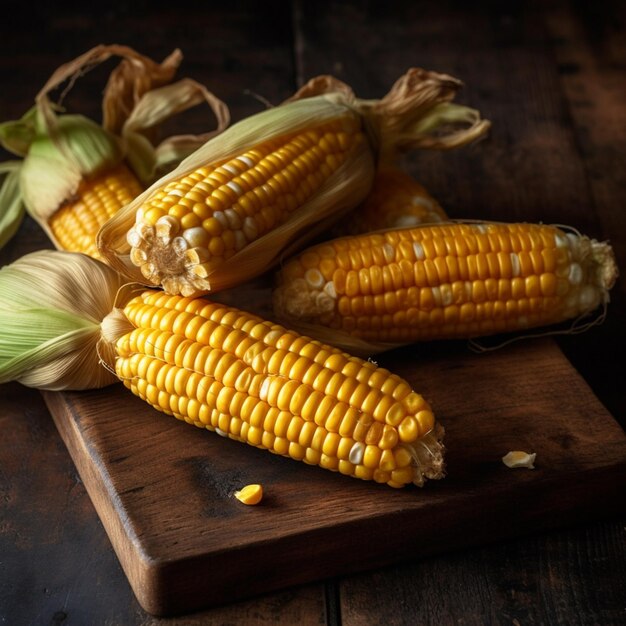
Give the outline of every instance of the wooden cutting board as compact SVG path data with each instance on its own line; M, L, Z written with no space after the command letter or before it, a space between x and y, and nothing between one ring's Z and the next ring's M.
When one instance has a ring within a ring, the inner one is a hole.
M153 410L120 385L94 392L43 394L59 430L71 454L139 602L150 614L165 615L187 612L289 586L384 565L406 559L597 518L622 510L626 473L626 435L550 339L524 341L484 354L471 353L463 343L426 344L380 355L379 363L404 376L431 402L446 431L448 474L445 479L401 490L353 479L277 456L195 428ZM252 481L264 484L266 496L256 508L243 505L233 497L233 491ZM537 453L536 469L508 469L500 458L511 449Z

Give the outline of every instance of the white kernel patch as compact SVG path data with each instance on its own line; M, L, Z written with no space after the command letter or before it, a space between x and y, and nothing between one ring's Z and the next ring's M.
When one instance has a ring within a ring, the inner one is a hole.
M513 469L518 468L535 469L534 463L536 458L536 453L529 453L522 451L510 451L502 458L502 462L508 467Z
M355 465L361 464L363 460L365 449L365 444L361 442L355 442L351 449L349 453L349 462Z
M580 285L583 280L583 271L581 266L577 263L572 263L570 266L568 277L569 280L572 285Z
M140 246L143 238L140 235L133 227L127 233L127 242L131 247L135 248Z
M239 171L234 165L227 163L222 165L222 168L234 175L238 175Z
M395 250L393 246L389 243L385 243L382 248L383 250L384 257L387 262L390 262L395 260Z
M419 242L414 242L413 245L414 252L415 254L415 258L418 260L424 260L425 258L425 254L424 249L421 243Z
M243 194L243 190L240 185L239 185L233 181L228 181L226 184L229 188L233 190L237 195L241 195Z
M335 299L337 298L337 294L334 282L330 281L324 285L324 292L332 298Z
M250 168L254 166L254 162L248 157L244 155L237 157L237 160L242 162L244 164Z
M521 272L521 265L519 257L516 253L511 252L510 257L512 269L512 277L516 277L520 276Z
M305 279L310 286L316 288L321 288L324 284L324 278L320 271L314 268L309 268L305 273Z
M562 248L569 247L569 242L568 238L564 235L558 233L556 234L555 235L555 244L557 248Z

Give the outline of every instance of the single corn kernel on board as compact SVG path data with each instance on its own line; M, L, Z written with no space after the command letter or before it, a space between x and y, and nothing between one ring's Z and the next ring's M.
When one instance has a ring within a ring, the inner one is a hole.
M517 342L495 351L475 355L464 342L422 344L377 356L378 363L404 377L431 403L446 431L447 477L403 490L355 479L268 453L193 427L154 410L119 385L92 392L44 392L44 396L138 600L147 611L160 616L188 612L311 581L374 568L409 559L607 516L624 509L623 493L626 482L626 435L551 339L542 338ZM509 469L501 460L512 449L536 454L534 469ZM243 506L233 494L247 484L262 484L264 498L257 506Z

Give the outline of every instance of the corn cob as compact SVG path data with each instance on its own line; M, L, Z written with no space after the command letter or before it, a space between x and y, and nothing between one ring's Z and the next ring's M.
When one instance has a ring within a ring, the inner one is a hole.
M83 178L76 193L76 198L66 202L49 218L49 227L61 249L83 253L95 258L101 257L96 245L96 235L100 228L120 209L142 192L143 186L126 165L119 165L99 174L92 178Z
M187 80L169 85L182 57L177 49L160 65L124 46L98 46L58 69L37 96L35 106L20 120L0 124L0 144L24 159L20 167L19 186L11 190L11 202L16 206L24 205L29 214L39 223L57 248L81 252L96 258L100 257L95 241L100 227L122 207L136 197L164 168L169 169L211 135L169 138L156 147L151 144L161 122L174 113L194 105L203 97L215 107L221 126L225 123L217 100L199 85ZM111 74L103 99L103 127L80 115L59 114L48 98L48 93L66 80L78 77L83 66L92 66L113 56L121 56L123 60Z
M432 463L432 451L437 448L434 416L427 402L412 390L407 382L383 369L243 312L197 298L192 299L155 292L147 292L131 300L124 309L124 315L135 328L117 341L115 369L118 376L131 391L159 410L227 437L269 450L274 453L349 475L399 487L409 483L423 484L425 476L434 477L440 469L424 469Z
M241 121L197 151L175 171L163 178L117 215L100 232L98 246L108 263L132 279L162 286L166 292L188 296L233 287L269 269L282 255L314 236L362 200L371 187L377 153L421 147L451 147L468 142L485 133L488 126L473 110L448 104L458 86L450 77L412 70L380 101L362 101L342 91L298 99ZM454 132L434 144L430 133L440 120L442 107L470 128Z
M448 218L442 207L428 191L409 174L398 167L383 166L378 168L371 190L362 204L349 214L348 219L342 220L332 232L337 236L357 234L393 228L406 228L428 223L445 222Z
M275 314L286 324L338 345L348 337L386 344L400 344L422 340L475 337L554 324L588 314L608 301L608 292L616 279L617 271L610 246L548 225L479 223L472 224L448 223L341 238L311 248L287 262L279 273L273 299Z
M412 390L408 382L387 370L250 314L199 298L187 298L149 290L136 295L129 290L119 292L119 275L105 265L83 255L40 250L0 270L0 344L7 347L0 356L0 383L15 380L41 388L76 388L89 388L88 371L95 362L97 341L100 358L130 390L158 410L230 438L342 474L399 487L411 483L421 486L426 478L442 478L442 432L426 399ZM97 366L94 382L102 385L105 368ZM119 299L123 309L114 306L113 299ZM110 313L101 313L108 304Z

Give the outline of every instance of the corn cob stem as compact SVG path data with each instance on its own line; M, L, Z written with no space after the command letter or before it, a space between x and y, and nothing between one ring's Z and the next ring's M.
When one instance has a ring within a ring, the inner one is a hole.
M131 300L122 311L116 309L102 324L107 342L124 333L115 343L115 373L131 391L159 410L197 426L269 451L351 476L399 487L411 483L422 486L426 478L443 477L443 429L437 424L428 403L401 378L377 366L243 312L204 300L171 296L158 292L145 292Z
M587 314L608 301L608 293L618 273L610 246L548 225L475 223L430 225L341 238L311 248L287 263L280 272L274 294L274 312L285 322L333 343L333 337L350 336L373 342L397 344L429 339L468 338L555 324Z

